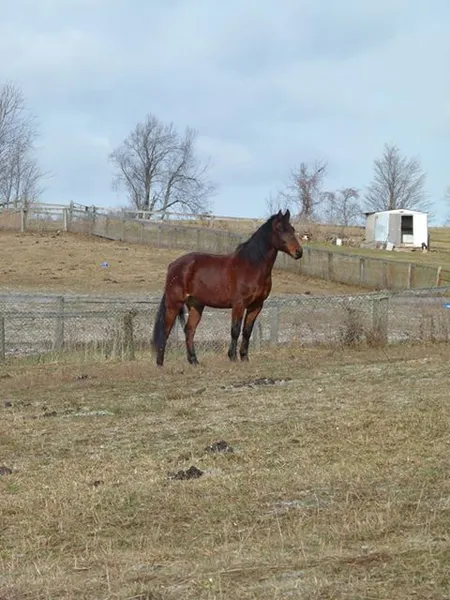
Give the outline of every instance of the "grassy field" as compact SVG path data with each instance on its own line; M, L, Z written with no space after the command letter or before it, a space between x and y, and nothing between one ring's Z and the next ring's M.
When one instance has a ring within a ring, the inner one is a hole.
M434 345L339 351L284 349L272 356L261 352L247 365L230 365L225 357L206 356L197 371L170 357L164 370L158 371L147 355L132 363L103 362L86 366L72 358L63 363L33 364L21 361L0 368L1 414L0 463L12 470L0 469L1 542L0 547L0 599L5 600L120 600L199 600L350 599L443 600L450 596L450 480L448 476L450 401L448 390L448 347ZM183 480L170 475L194 466L203 473L199 478ZM206 447L224 439L235 452L209 452Z
M102 294L153 293L163 288L168 263L185 252L179 250L165 249L113 241L85 235L65 233L58 235L54 233L20 233L1 231L0 236L0 289L37 291L86 292ZM313 294L355 293L363 289L300 275L280 270L274 272L272 294L293 293L300 294L308 291ZM107 262L109 266L105 269L101 267L102 262Z
M195 370L169 352L164 370L157 370L149 354L138 354L136 362L100 361L88 363L73 354L58 360L11 359L0 367L0 600L221 600L348 599L444 600L450 597L450 523L448 345L433 344L351 349L284 347L273 354L251 351L251 363L230 365L225 355L201 354L201 366ZM0 290L147 294L162 289L168 262L183 253L70 234L21 234L0 232ZM273 293L354 293L357 289L276 270ZM445 234L437 253L371 253L397 259L430 260L446 250ZM234 452L210 452L206 447L225 439ZM181 478L191 466L200 470L198 478Z
M333 249L333 251L355 254L363 256L424 264L436 266L442 266L445 270L450 270L450 228L430 228L430 252L423 252L419 250L413 251L408 250L400 251L389 251L357 247L341 246L340 247L325 243L321 241L316 242L312 241L310 245L316 248L320 248Z

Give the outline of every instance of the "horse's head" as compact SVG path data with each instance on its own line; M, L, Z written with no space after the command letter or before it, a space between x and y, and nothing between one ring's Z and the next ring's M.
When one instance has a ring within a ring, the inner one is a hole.
M276 215L272 223L272 238L274 247L278 250L286 253L296 259L302 258L303 250L295 234L294 228L290 222L290 211L288 210L283 214L281 209Z

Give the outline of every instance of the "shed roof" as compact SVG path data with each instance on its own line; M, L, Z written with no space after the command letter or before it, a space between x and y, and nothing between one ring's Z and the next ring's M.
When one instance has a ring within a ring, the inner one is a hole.
M378 211L373 211L363 213L367 216L374 214L395 214L416 215L414 214L421 215L427 215L428 213L421 211L412 210L406 209L392 209L394 210Z

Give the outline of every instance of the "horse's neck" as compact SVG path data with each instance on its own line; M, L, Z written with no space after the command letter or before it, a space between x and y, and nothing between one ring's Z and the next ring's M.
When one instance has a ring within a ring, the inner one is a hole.
M279 251L274 248L270 248L270 250L267 255L266 259L261 265L262 270L264 271L265 275L270 275L272 271L278 252Z
M270 275L274 265L278 252L273 246L268 244L268 246L265 250L265 254L263 259L259 259L256 264L252 261L254 268L256 268L265 275ZM238 256L239 258L240 252L238 251L228 256L231 258Z

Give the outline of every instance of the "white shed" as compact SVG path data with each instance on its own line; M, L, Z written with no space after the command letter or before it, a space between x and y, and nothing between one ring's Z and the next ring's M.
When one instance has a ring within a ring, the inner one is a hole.
M372 242L391 243L398 247L416 247L420 248L424 244L428 245L428 217L427 213L412 210L402 209L395 210L366 213L366 242Z

